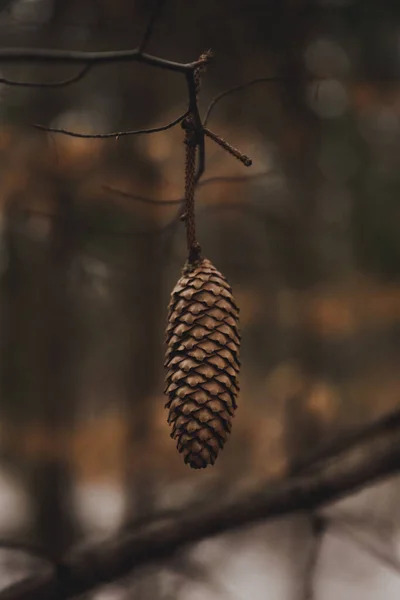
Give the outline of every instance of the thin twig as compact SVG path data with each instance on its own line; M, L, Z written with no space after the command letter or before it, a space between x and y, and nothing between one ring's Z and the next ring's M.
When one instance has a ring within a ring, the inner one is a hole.
M211 50L202 54L199 59L200 65L186 75L187 86L189 99L188 115L182 122L182 126L185 130L186 157L185 164L185 197L184 212L180 218L185 222L189 264L194 264L201 258L201 247L197 240L196 235L195 196L196 187L205 169L205 149L204 132L199 111L197 99L201 83L201 77L205 70L208 63L212 57ZM199 156L198 166L196 170L196 156Z
M198 186L201 187L214 183L223 182L229 183L242 182L252 181L253 180L262 178L266 176L276 174L274 170L271 169L257 173L248 175L222 176L214 176L203 180L198 183Z
M74 226L73 233L76 235L91 234L103 236L111 236L117 238L134 238L134 237L158 235L162 234L172 228L180 221L181 211L179 211L164 225L160 227L156 227L149 229L133 229L111 230L94 227L89 224L83 223L78 221L74 221ZM51 213L22 206L19 208L25 216L30 216L50 219L56 221L64 221L66 220L64 216L56 213Z
M170 221L163 226L150 229L109 230L96 227L80 222L74 222L74 234L78 235L87 234L91 234L103 236L112 236L118 238L129 238L137 236L158 235L167 231L179 222L181 215L181 211L178 211ZM137 195L105 185L101 186L105 191L114 193L133 200L149 204L163 206L179 205L184 206L184 198L180 198L167 200L161 200ZM244 204L224 203L220 205L214 205L203 207L206 211L231 210L238 210L243 211L250 216L258 219L266 216L264 211L254 206ZM197 187L202 187L217 182L233 183L239 181L244 181L248 179L255 179L270 174L269 172L255 174L254 176L220 176L212 177L199 183ZM37 209L21 206L20 209L25 216L30 216L50 219L58 221L66 219L63 215L56 213L50 213Z
M346 537L352 541L363 550L371 555L371 557L376 559L392 570L398 575L400 574L400 563L397 559L395 551L393 552L394 556L390 556L390 554L382 551L367 540L361 539L359 533L358 535L352 524L346 523L341 517L337 518L333 517L328 519L328 523L330 523L333 532ZM387 543L387 539L385 536L385 540Z
M154 29L155 24L158 18L162 8L165 3L165 0L156 0L156 4L149 21L144 35L141 43L138 49L140 54L144 52L149 42Z
M202 60L202 68L199 67L191 72L186 74L187 90L188 88L189 105L188 109L191 117L191 124L196 137L195 142L198 149L198 164L195 179L195 184L196 186L205 170L205 147L204 132L198 106L197 97L200 85L200 77L204 72L204 67L211 58L212 56L211 52L202 54L199 60Z
M147 197L122 190L104 184L100 187L106 192L111 193L140 202L150 204L163 206L168 207L166 206L176 205L183 202L185 198L165 199L160 199ZM229 183L246 182L265 177L265 176L274 174L274 170L269 170L249 175L227 176L216 176L205 179L197 183L197 188L201 188L214 183Z
M379 417L374 421L366 426L359 428L359 427L351 429L343 434L340 438L324 446L314 455L310 456L303 460L298 462L294 462L290 467L290 473L293 475L299 475L313 472L318 466L321 460L325 461L333 458L338 454L352 442L361 443L370 437L376 430L389 432L393 427L400 426L400 409L394 411Z
M146 197L128 192L106 185L101 185L102 189L107 192L115 194L119 196L137 201L142 203L163 206L168 206L180 204L184 201L184 198L168 199L164 200L155 198Z
M149 40L158 13L163 0L159 0L154 13L147 28L142 42L139 48L127 51L97 52L68 51L60 50L30 49L7 48L0 50L0 61L23 61L69 63L85 62L85 68L83 74L94 64L119 61L137 61L168 70L185 73L187 83L189 102L188 110L175 120L165 126L129 131L124 131L102 134L87 134L75 132L61 128L53 128L40 124L35 124L34 127L47 132L57 133L79 138L93 139L114 138L130 135L150 134L166 130L183 121L189 114L193 125L193 130L196 136L195 145L199 150L198 154L199 158L194 184L198 183L205 170L205 146L204 137L205 133L227 151L240 160L247 166L251 166L251 160L227 142L209 130L205 130L199 112L197 97L199 91L201 75L212 56L211 51L203 53L198 60L190 63L177 63L143 53L142 50ZM82 72L75 79L82 77ZM67 85L66 81L58 84ZM73 83L69 79L68 83Z
M111 230L95 227L89 224L74 222L74 229L73 233L77 235L90 234L104 236L111 236L117 238L127 238L139 236L156 235L162 234L182 219L182 212L180 209L169 222L162 226L149 229L124 229L120 230L116 229ZM280 222L272 215L266 215L264 210L260 208L246 204L231 202L224 202L220 204L201 207L209 213L231 210L241 211L245 216L256 219L269 218L276 225ZM65 217L56 213L50 213L36 209L31 209L27 207L21 206L21 211L26 216L38 217L58 221L66 221ZM184 198L170 201L170 204L181 205L183 211L184 206ZM139 197L142 202L150 201L151 204L154 199ZM123 192L120 194L132 198L130 194ZM134 197L135 201L138 198ZM159 201L155 200L156 204Z
M188 113L186 112L175 119L166 125L153 128L108 133L90 134L80 133L60 128L54 128L39 124L34 124L33 127L48 132L61 134L73 137L89 139L94 139L117 138L124 136L147 134L155 133L167 130L175 126L185 119Z
M204 133L216 143L222 147L225 150L236 158L241 162L247 167L252 166L252 160L230 144L225 140L207 128L203 127Z
M206 126L213 110L220 101L227 96L239 91L246 89L251 86L261 83L282 83L288 81L288 78L283 76L270 76L266 77L259 77L252 80L235 85L225 90L214 97L211 101L205 112L203 119L203 125ZM312 77L313 81L316 77Z
M10 86L28 87L37 88L56 88L65 87L72 84L77 82L85 77L88 72L93 68L93 65L87 65L75 75L60 81L52 82L30 82L10 80L6 78L0 78L0 83Z

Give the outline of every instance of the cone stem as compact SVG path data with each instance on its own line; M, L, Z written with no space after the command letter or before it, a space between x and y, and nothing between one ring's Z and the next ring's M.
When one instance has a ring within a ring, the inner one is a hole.
M196 157L197 145L195 141L192 128L189 124L191 120L187 119L187 123L185 139L186 151L185 174L185 207L184 218L186 227L186 231L188 254L188 259L190 263L194 263L199 260L201 249L196 237L195 208L195 201L194 201L196 182Z

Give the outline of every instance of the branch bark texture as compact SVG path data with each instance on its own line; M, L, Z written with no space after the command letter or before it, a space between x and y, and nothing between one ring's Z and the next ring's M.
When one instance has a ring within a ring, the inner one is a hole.
M227 532L243 526L297 512L316 510L398 471L400 464L400 414L396 413L368 428L369 436L355 435L353 440L347 439L347 447L342 446L336 454L325 453L324 458L314 462L310 472L278 481L266 481L253 491L209 505L195 511L189 511L163 518L155 519L141 526L134 528L98 544L73 549L50 573L18 584L0 594L0 600L51 600L70 598L122 577L141 565L166 559L179 549L203 539Z

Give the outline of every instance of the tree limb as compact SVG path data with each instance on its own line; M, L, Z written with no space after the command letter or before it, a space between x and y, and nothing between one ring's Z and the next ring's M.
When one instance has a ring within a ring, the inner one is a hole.
M348 431L337 439L322 448L314 455L291 465L290 472L292 476L310 473L323 461L334 458L351 446L358 444L362 445L372 439L378 432L383 436L386 431L389 433L398 427L400 432L400 409L384 415L363 427L354 428Z
M292 513L316 510L384 477L398 472L400 465L400 416L397 412L393 418L378 422L374 428L370 426L368 437L356 436L356 442L348 440L348 447L341 447L336 455L327 457L316 463L311 473L276 481L267 481L255 490L231 499L224 499L193 511L189 510L167 518L159 518L115 536L104 542L73 549L51 574L26 591L26 581L16 585L0 594L0 600L24 600L70 598L122 577L140 565L168 558L175 551L187 545L243 526Z
M91 69L93 65L86 65L76 74L68 78L59 81L51 82L31 82L12 80L5 78L0 78L0 83L10 86L18 87L41 88L56 88L65 87L72 84L77 82L84 78Z
M156 0L156 3L147 26L141 43L139 47L139 52L142 53L145 51L152 35L153 30L156 22L163 6L165 4L165 0Z
M115 188L105 184L101 186L104 191L140 202L149 204L158 205L161 207L168 207L172 205L177 205L183 202L183 197L171 199L161 199L146 197L136 194ZM204 187L211 184L221 182L225 183L250 182L253 180L259 179L275 173L271 168L270 169L249 175L228 176L214 176L202 180L197 184L197 188Z
M81 51L54 49L28 48L12 48L0 48L0 62L6 63L15 62L47 63L60 64L95 64L119 62L141 62L156 67L172 71L183 73L188 73L194 70L198 66L202 66L203 60L186 63L181 63L172 61L148 54L140 52L139 48L125 50L103 51Z
M119 138L119 137L137 135L158 133L172 128L181 122L187 116L188 112L185 112L174 120L165 125L153 128L123 131L107 133L91 134L80 133L60 128L55 128L39 124L34 124L33 127L37 129L52 133L60 133L72 137L90 139Z
M205 112L203 119L203 124L205 128L213 110L220 101L227 96L239 91L247 89L247 88L259 83L283 82L287 80L287 78L280 76L271 76L267 77L259 77L252 80L235 85L216 95L210 102Z

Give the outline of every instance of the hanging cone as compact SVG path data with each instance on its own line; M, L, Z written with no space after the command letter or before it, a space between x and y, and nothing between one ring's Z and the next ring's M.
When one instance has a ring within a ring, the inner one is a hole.
M183 453L185 462L197 469L214 464L219 451L223 446L231 429L232 418L237 407L236 399L239 388L238 379L240 334L238 328L238 310L229 285L221 273L205 258L196 263L186 265L183 275L173 290L169 306L168 324L166 333L167 341L166 365L167 371L165 392L169 398L166 406L169 410L168 422L172 427L171 437L176 438L178 451Z

